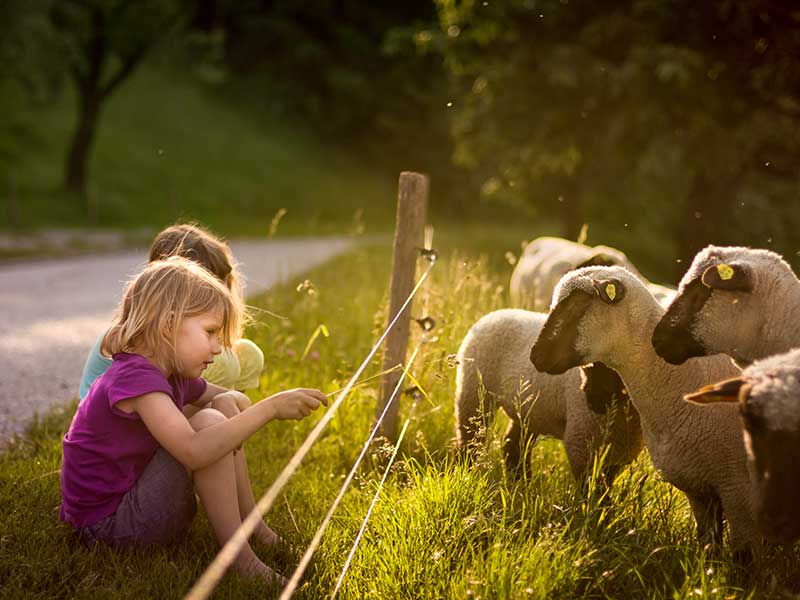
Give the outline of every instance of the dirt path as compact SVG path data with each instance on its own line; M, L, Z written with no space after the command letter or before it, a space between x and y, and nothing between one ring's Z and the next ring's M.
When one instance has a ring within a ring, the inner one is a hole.
M126 280L141 266L145 257L145 250L54 260L42 260L0 265L0 356L3 360L0 378L0 448L13 435L22 431L37 412L41 413L76 396L85 358L99 334L107 327ZM314 266L352 247L354 240L346 238L306 238L302 239L231 242L231 246L246 278L248 295L256 293Z

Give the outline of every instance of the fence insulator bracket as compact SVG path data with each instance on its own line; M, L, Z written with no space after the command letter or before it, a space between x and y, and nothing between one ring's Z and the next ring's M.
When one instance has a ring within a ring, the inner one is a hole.
M407 388L403 391L404 394L410 396L416 400L418 400L424 396L418 386L414 385Z
M418 248L420 255L426 259L430 263L435 263L438 259L439 255L438 251L434 249Z
M436 324L435 320L433 318L426 316L426 317L414 319L423 330L423 331L428 332L432 331L435 328Z

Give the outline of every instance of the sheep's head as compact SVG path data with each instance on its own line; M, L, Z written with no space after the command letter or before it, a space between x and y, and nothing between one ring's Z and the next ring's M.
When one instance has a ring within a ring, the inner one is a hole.
M638 279L623 267L587 267L569 273L562 278L554 292L554 301L547 319L537 339L532 346L530 358L537 370L553 374L563 373L570 368L598 361L609 363L615 353L615 341L618 336L625 338L631 336L634 328L631 308L637 304L636 297L642 294L649 296L649 304L657 306L652 296Z
M736 247L719 247L709 246L697 254L691 266L681 281L677 295L654 331L652 342L657 353L668 362L679 365L691 357L722 353L729 354L741 363L748 363L755 359L753 347L767 311L767 300L772 294L776 277L790 269L780 256L772 252Z
M627 260L622 253L612 248L606 247L596 247L593 249L595 253L589 258L574 267L576 269L592 266L626 266Z
M613 247L602 245L592 247L593 256L588 259L575 268L579 268L589 266L618 266L623 267L641 279L643 279L643 277L623 252Z
M797 507L800 502L800 350L756 363L736 378L707 386L697 392L685 396L687 400L702 404L725 402L738 403L743 425L743 434L755 493L757 517L761 530L767 537L776 541L789 542L800 538L800 520L797 515ZM785 364L776 364L780 360Z

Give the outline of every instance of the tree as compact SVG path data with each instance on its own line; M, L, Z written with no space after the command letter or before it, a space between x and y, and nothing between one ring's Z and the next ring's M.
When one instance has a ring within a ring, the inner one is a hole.
M418 39L444 57L455 93L451 126L456 145L454 160L481 175L483 196L529 206L542 215L558 215L564 234L572 238L583 220L611 224L618 230L637 220L645 222L651 253L662 251L652 239L670 239L674 249L669 254L685 260L706 243L782 243L787 249L800 223L797 184L800 142L800 13L786 0L619 0L610 4L582 0L498 0L493 2L438 0L439 31Z
M86 194L88 179L88 163L103 105L115 90L132 74L155 44L174 31L181 22L185 10L179 0L58 0L51 6L51 22L66 46L70 77L75 86L78 98L78 114L77 123L68 151L64 181L65 188L82 196Z

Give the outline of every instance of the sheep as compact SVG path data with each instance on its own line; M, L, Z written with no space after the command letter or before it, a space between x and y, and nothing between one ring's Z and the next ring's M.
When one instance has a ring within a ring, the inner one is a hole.
M608 439L610 446L603 468L603 483L610 484L618 469L636 458L643 445L638 415L631 409L617 374L599 364L587 369L585 390L581 389L582 376L579 369L573 369L562 375L553 376L537 372L528 360L529 340L540 331L546 315L518 309L501 309L485 315L472 326L463 341L457 355L458 364L455 404L457 446L463 451L475 442L475 438L487 427L499 403L511 419L505 438L504 448L506 464L510 472L517 473L522 469L529 470L530 464L528 453L538 435L548 435L562 440L573 475L578 482L583 482L592 465L593 454L604 442L605 425L609 424ZM618 401L608 417L598 414L606 411L615 397Z
M554 292L553 307L530 351L531 361L538 370L552 374L563 373L574 367L600 361L619 373L640 416L644 440L656 468L666 480L686 494L696 521L698 537L718 549L722 539L722 515L726 516L730 526L730 538L737 560L748 561L760 548L761 542L756 524L745 450L735 408L725 405L702 408L684 401L682 395L705 384L736 375L739 371L726 356L697 358L680 366L669 365L656 354L650 342L650 337L664 310L645 286L634 274L621 267L587 267L565 275Z
M658 354L670 363L679 364L691 357L722 353L729 354L741 367L771 355L785 352L800 345L800 281L780 255L770 251L745 248L708 246L696 255L691 266L681 281L678 293L654 332L652 342Z
M772 541L787 543L800 539L800 514L796 511L800 501L800 348L790 352L758 361L746 369L738 377L707 386L695 393L686 395L684 399L699 403L730 402L737 403L743 426L743 434L754 486L757 522L763 534Z
M655 296L666 306L675 295L675 290L648 282L621 251L608 246L599 246L591 247L561 238L553 237L540 237L529 243L525 248L512 273L509 289L513 306L530 310L545 312L549 306L553 291L559 279L569 271L586 266L596 265L611 266L617 265L626 267L648 285Z

